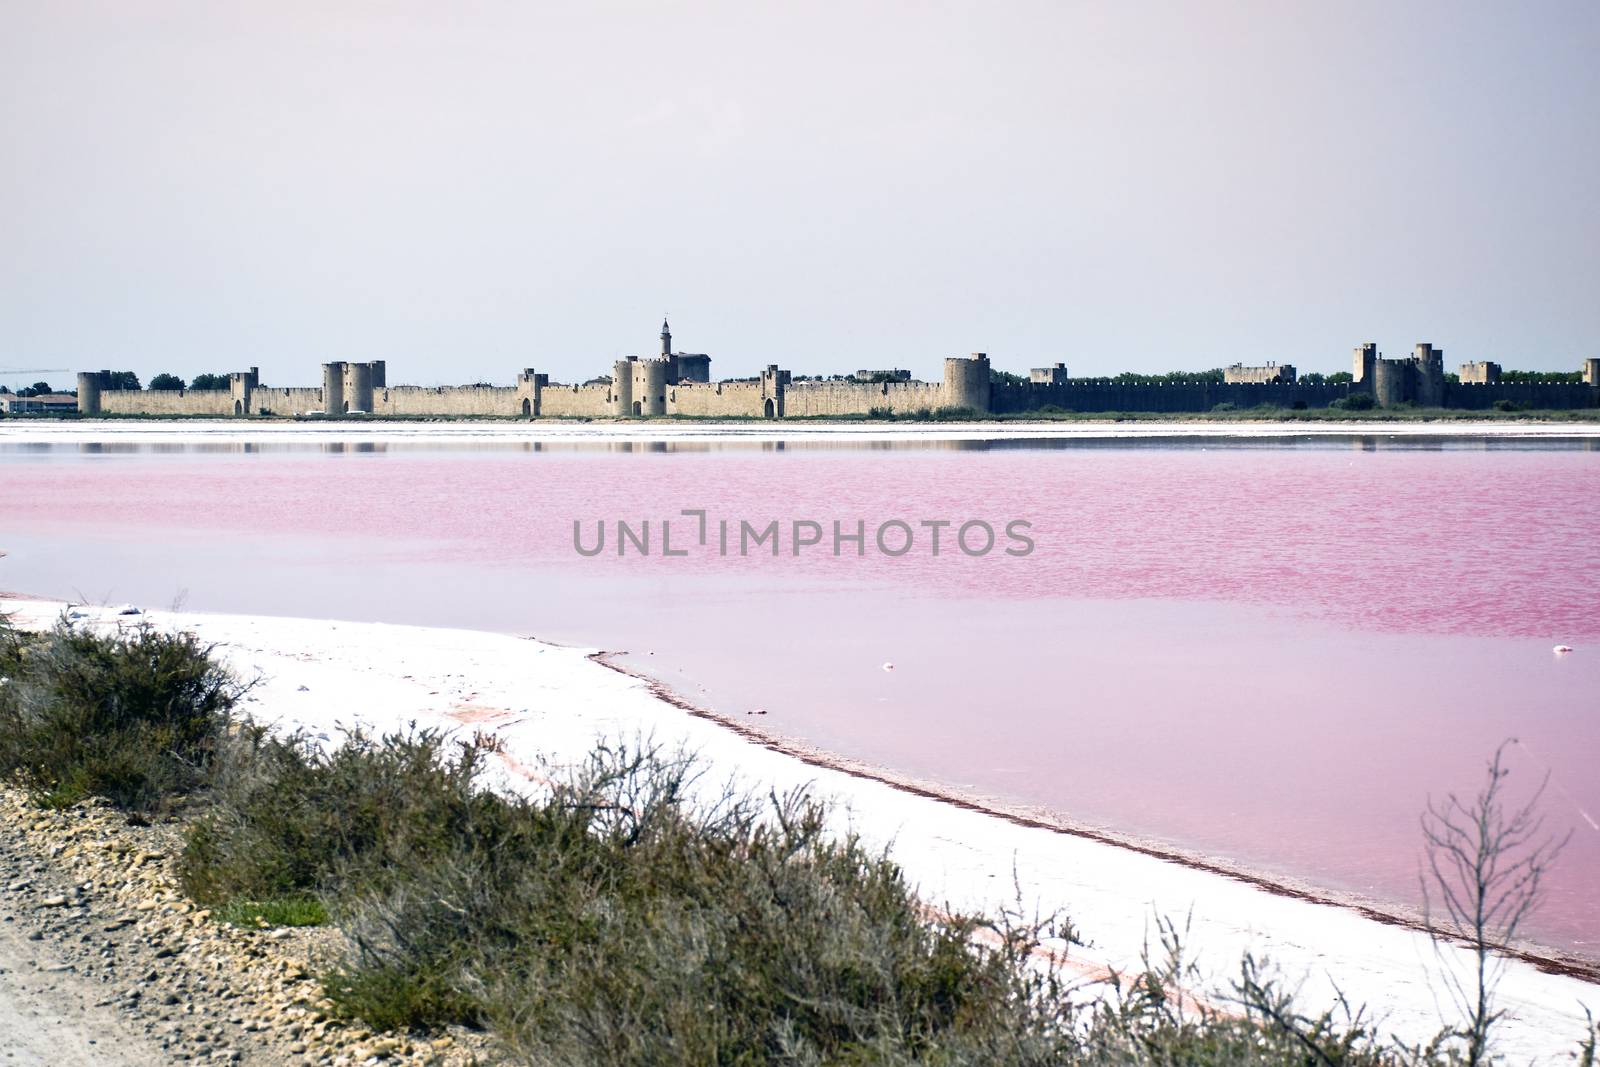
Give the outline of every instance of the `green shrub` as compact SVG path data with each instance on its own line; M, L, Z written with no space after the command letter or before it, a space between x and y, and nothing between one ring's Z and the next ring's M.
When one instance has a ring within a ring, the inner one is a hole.
M1501 412L1514 412L1520 410L1520 406L1511 400L1502 398L1494 401L1493 406L1494 410Z
M18 780L41 802L61 807L91 795L102 796L125 808L146 812L206 784L214 757L233 724L232 709L245 688L190 634L165 634L144 623L112 634L95 633L63 620L48 634L12 656L16 673L0 691L0 773Z
M367 890L393 876L410 855L439 853L470 828L474 809L498 802L472 787L488 747L448 742L439 732L413 730L376 739L358 731L330 751L301 736L278 738L253 729L241 732L216 767L213 806L189 828L178 871L184 890L196 901L215 908L239 901L335 897L353 889Z
M587 767L540 804L500 799L470 834L454 837L441 852L407 857L405 880L367 894L347 909L353 953L324 983L335 1004L375 1026L397 1026L456 1021L488 1023L521 1060L544 1063L848 1062L876 1048L914 1059L975 1024L1021 1029L1033 972L1019 965L1039 931L931 915L909 890L898 867L854 841L826 838L823 807L800 795L758 801L729 793L707 808L691 808L683 798L694 767L651 751L601 748ZM1000 949L976 953L970 943L981 926L1000 933Z
M1357 411L1366 411L1374 409L1376 405L1375 398L1369 393L1351 393L1345 397L1330 402L1329 407L1336 410Z
M582 767L529 798L491 793L478 780L494 747L480 738L463 745L416 729L376 739L357 733L333 752L244 730L217 769L216 809L193 829L182 866L190 891L228 897L219 916L247 924L311 920L325 899L347 936L346 956L321 980L336 1009L381 1030L463 1023L488 1027L511 1061L556 1065L751 1064L1127 1065L1133 1067L1336 1064L1345 1067L1445 1067L1448 1054L1383 1044L1357 1010L1306 1016L1265 967L1245 958L1229 1005L1196 1008L1177 991L1204 985L1171 923L1159 923L1160 952L1136 973L1113 976L1107 996L1075 996L1076 980L1041 955L1075 943L1065 922L953 914L923 904L887 856L826 830L826 809L803 793L759 799L732 790L701 793L694 761L641 746L599 746Z
M28 636L15 628L9 616L0 611L0 677L6 680L0 687L11 684L12 679L20 672L24 648L29 642ZM4 700L4 694L0 692L0 700Z
M1212 412L1217 413L1225 413L1237 410L1237 405L1231 401L1222 401L1213 406Z

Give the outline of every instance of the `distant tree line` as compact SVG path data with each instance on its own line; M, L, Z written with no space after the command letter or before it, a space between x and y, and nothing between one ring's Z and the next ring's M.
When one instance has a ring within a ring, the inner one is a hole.
M1156 375L1126 372L1110 377L1074 378L1074 382L1093 384L1140 385L1217 384L1223 383L1224 377L1221 367L1200 371L1175 371Z
M52 392L51 387L45 381L37 381L30 386L18 388L15 394L19 397L30 397L46 395ZM10 392L10 390L0 387L2 391Z
M187 385L187 389L193 391L221 390L230 388L230 380L227 374L204 373L195 376ZM186 388L184 381L181 377L170 373L160 373L151 378L148 388L153 391L171 391L182 390ZM131 388L139 388L136 377ZM117 388L130 388L129 386L120 386Z
M136 373L130 370L108 372L110 377L101 385L104 390L136 391L143 388L140 379ZM228 374L203 373L194 377L186 387L190 390L222 390L231 387ZM168 373L157 373L150 381L148 388L153 391L182 390L186 388L184 381L181 377ZM31 385L16 389L15 395L24 398L51 394L56 392L46 381L37 381ZM0 393L11 393L10 388L0 384ZM70 395L76 390L62 390Z

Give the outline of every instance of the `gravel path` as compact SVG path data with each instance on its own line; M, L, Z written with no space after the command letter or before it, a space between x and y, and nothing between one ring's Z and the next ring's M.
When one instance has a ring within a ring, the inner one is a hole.
M8 892L0 909L0 1061L7 1065L37 1065L96 1064L111 1067L145 1067L169 1062L156 1043L149 1041L111 1006L95 1006L102 993L78 975L74 966L65 962L35 933L24 933L11 908L16 895Z
M181 844L182 824L130 825L126 817L94 800L63 811L42 811L13 789L0 789L0 1067L19 1064L136 1066L193 1063L277 1067L292 1064L338 1067L462 1066L483 1060L483 1039L461 1031L429 1037L373 1034L356 1022L334 1018L313 974L339 949L340 937L334 929L242 928L218 922L179 893L173 865Z

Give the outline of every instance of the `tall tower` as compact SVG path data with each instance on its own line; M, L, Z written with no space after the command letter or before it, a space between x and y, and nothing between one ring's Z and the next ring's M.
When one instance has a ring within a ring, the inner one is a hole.
M661 355L666 358L672 354L672 340L670 330L666 318L664 317L660 338L661 342Z
M1353 382L1357 384L1364 384L1367 391L1372 391L1375 365L1378 355L1377 343L1369 342L1355 348L1353 355Z

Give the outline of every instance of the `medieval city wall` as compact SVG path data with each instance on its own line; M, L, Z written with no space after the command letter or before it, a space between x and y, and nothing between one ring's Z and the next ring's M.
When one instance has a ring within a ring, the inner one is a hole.
M229 390L105 390L100 393L101 412L109 414L131 414L181 416L211 416L232 415L234 411L232 395Z
M516 386L471 385L438 387L400 386L373 389L372 414L376 416L510 416L522 413Z
M904 415L921 409L935 410L945 405L943 385L939 383L903 382L792 381L785 388L784 417L865 415L877 408Z
M1069 380L1065 382L994 383L991 390L991 412L998 414L1014 414L1035 411L1047 406L1075 412L1145 411L1165 413L1208 412L1224 402L1241 409L1267 405L1291 408L1298 402L1308 408L1326 408L1333 400L1349 395L1349 385L1269 383L1160 383L1144 384L1108 383Z
M322 390L318 387L300 387L272 388L258 387L250 391L249 414L258 414L262 413L281 416L290 416L323 411Z
M601 418L613 415L612 388L608 383L579 385L545 384L539 389L539 416ZM516 413L521 414L520 403Z
M1064 365L1037 371L1029 381L993 382L986 355L946 359L941 382L904 381L792 380L790 373L770 364L757 380L667 383L671 359L617 360L613 379L579 385L559 385L525 367L511 386L386 386L384 362L324 364L322 388L267 388L259 386L256 367L231 374L229 390L116 390L105 388L109 371L79 373L79 410L89 414L214 417L265 414L285 417L362 410L378 417L554 417L607 418L622 414L723 418L866 416L875 411L901 415L966 407L976 414L1024 414L1049 409L1077 412L1206 413L1223 406L1321 409L1356 392L1372 395L1379 407L1411 405L1485 411L1505 402L1526 410L1592 409L1600 406L1599 358L1584 363L1590 383L1446 382L1439 350L1420 344L1417 357L1395 360L1379 358L1374 345L1364 345L1356 354L1357 383L1336 385L1278 381L1157 383L1139 384L1066 378ZM1485 378L1487 363L1466 368ZM1231 368L1232 376L1261 368Z
M1485 410L1502 400L1509 401L1520 408L1529 410L1586 408L1600 406L1600 389L1583 383L1514 383L1501 382L1492 384L1476 383L1445 383L1443 406L1472 410Z
M764 413L764 400L760 381L738 381L709 384L705 383L681 383L668 389L668 410L671 414L698 417L762 417Z

